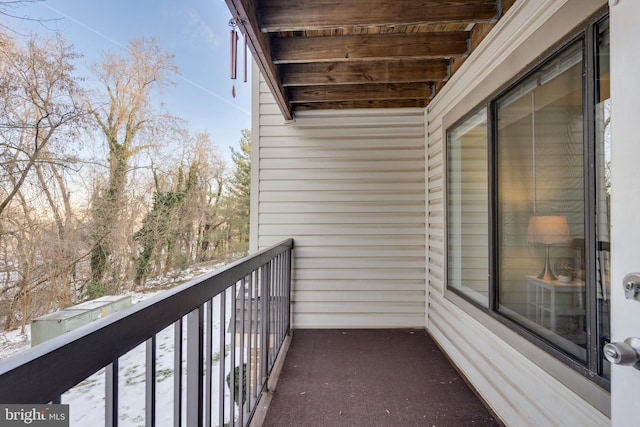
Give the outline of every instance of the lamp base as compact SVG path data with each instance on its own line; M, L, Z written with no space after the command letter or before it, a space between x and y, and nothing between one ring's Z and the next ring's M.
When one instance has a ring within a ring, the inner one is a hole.
M553 281L557 280L557 278L552 271L550 267L549 257L550 245L546 243L545 248L545 263L544 267L542 271L537 277L539 279L546 281Z

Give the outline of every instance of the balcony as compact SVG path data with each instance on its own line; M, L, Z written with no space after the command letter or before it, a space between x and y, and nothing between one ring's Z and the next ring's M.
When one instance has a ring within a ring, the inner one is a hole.
M274 392L265 395L258 408L256 419L261 418L263 426L468 426L495 426L499 425L424 330L379 330L296 330ZM263 408L263 399L268 409Z
M301 330L292 335L290 322L291 261L294 241L290 239L144 302L48 341L0 363L0 404L69 404L71 425L173 425L177 426L316 425L497 425L496 421L460 377L424 330ZM76 403L93 394L98 408ZM136 356L143 362L132 363Z

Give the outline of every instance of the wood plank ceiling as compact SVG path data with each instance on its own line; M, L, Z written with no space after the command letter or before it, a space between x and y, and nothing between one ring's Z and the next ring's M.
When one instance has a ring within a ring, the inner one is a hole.
M247 37L249 47L285 118L290 121L298 110L320 109L425 107L515 0L225 0L240 31Z

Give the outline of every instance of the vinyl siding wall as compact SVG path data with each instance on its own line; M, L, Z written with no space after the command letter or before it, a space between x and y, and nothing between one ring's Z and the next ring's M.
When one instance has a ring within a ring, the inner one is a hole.
M610 401L607 392L480 310L458 297L446 292L445 221L445 130L506 84L551 46L563 40L568 32L606 3L602 1L582 0L521 0L516 3L433 101L426 112L428 132L427 142L428 212L427 220L428 264L428 330L486 401L508 426L586 426L609 425Z
M295 122L285 123L265 83L259 80L259 102L254 107L252 162L253 167L252 234L254 238L253 249L263 248L289 237L294 238L295 250L293 278L292 317L294 328L366 328L425 327L425 274L425 133L423 109L338 111L297 113Z
M445 162L444 135L447 127L471 111L517 75L546 50L564 38L569 31L607 2L603 0L518 0L426 110L384 110L311 112L298 114L295 123L285 123L264 81L255 82L253 138L252 249L260 249L288 237L295 238L293 288L293 328L356 328L425 327L425 315L427 329L487 403L507 426L609 426L610 398L607 392L484 312L446 290L445 217Z

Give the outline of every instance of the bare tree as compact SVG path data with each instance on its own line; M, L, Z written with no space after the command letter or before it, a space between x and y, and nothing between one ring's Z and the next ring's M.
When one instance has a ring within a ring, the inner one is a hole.
M70 187L62 172L77 163L77 159L66 156L61 158L54 158L49 151L45 150L44 155L46 162L36 164L36 169L39 187L43 190L41 196L44 200L41 204L43 209L47 208L48 214L42 216L48 220L46 231L46 236L40 248L40 258L45 261L44 266L48 282L49 294L46 301L45 307L64 307L70 305L76 298L74 283L77 278L77 264L88 255L86 245L82 238L81 231L85 220L86 212L78 207L74 208Z
M94 247L91 257L92 277L94 281L101 281L105 278L108 261L112 255L116 226L127 203L125 196L125 190L131 158L147 146L144 141L153 141L160 136L172 119L156 111L152 102L154 96L160 93L171 81L171 75L178 71L173 62L173 56L162 51L156 41L141 39L129 43L124 58L110 53L105 55L102 63L94 68L94 72L102 86L102 96L93 97L89 102L91 113L106 141L109 152L109 176L105 187L100 189L100 193L93 210L94 226ZM112 277L120 273L112 271Z
M209 215L213 205L218 202L224 179L224 163L220 160L216 148L211 142L208 134L199 134L194 137L185 136L183 153L180 159L166 162L163 168L158 167L154 168L153 204L142 222L141 228L133 236L142 249L136 259L136 285L143 283L147 276L166 275L170 272L184 268L196 261L205 261L201 247L204 225L213 226L209 221L214 218Z
M204 261L213 256L213 250L217 245L213 238L215 231L225 224L219 211L228 180L226 165L219 155L217 148L212 142L208 134L204 133L197 135L193 138L186 156L192 166L197 172L197 179L194 190L190 193L185 205L185 216L193 226L190 232L183 235L185 248L189 250L191 258L196 261Z
M158 108L158 96L171 81L171 74L177 72L172 56L163 52L154 41L133 41L122 56L108 54L93 70L101 87L93 92L84 91L74 76L74 64L79 57L60 35L49 39L32 39L22 45L0 32L0 317L7 313L5 327L26 323L32 317L95 295L88 291L89 285L98 284L107 292L118 292L125 280L136 277L139 284L149 275L166 275L193 262L227 255L228 250L242 251L246 243L234 244L233 240L246 238L244 199L248 188L237 170L232 182L214 145L207 134L189 135L180 119L163 114ZM87 124L91 124L89 140L102 138L105 144L96 162L80 163L76 149ZM250 146L245 143L234 157L237 169L243 165ZM243 141L250 136L243 131Z
M21 12L26 5L43 2L46 0L0 0L0 16L3 16L4 18L27 21L34 21L42 23L49 22L50 20L30 16ZM5 23L0 22L0 28L5 30L14 31L4 24Z
M23 19L33 19L23 14L20 14L19 11L22 7L28 4L35 3L43 2L45 0L0 0L0 15L10 18Z
M0 192L0 216L29 176L35 164L43 160L42 156L48 145L58 137L62 137L81 121L83 113L76 100L80 91L73 77L74 63L78 56L70 45L60 36L42 41L35 38L30 39L24 49L18 46L15 42L5 35L0 34L0 73L3 77L0 81L0 172L2 178Z
M47 39L32 37L23 46L4 34L0 34L0 133L0 249L3 253L3 267L7 272L1 297L10 302L5 327L19 318L23 327L31 316L59 306L60 301L70 301L72 293L69 275L75 264L71 259L78 259L71 249L73 213L68 188L60 171L70 163L69 157L62 153L69 150L83 122L84 114L78 101L81 91L74 76L74 64L79 57L68 43L59 35ZM64 283L58 288L58 278ZM64 270L57 266L67 266Z

